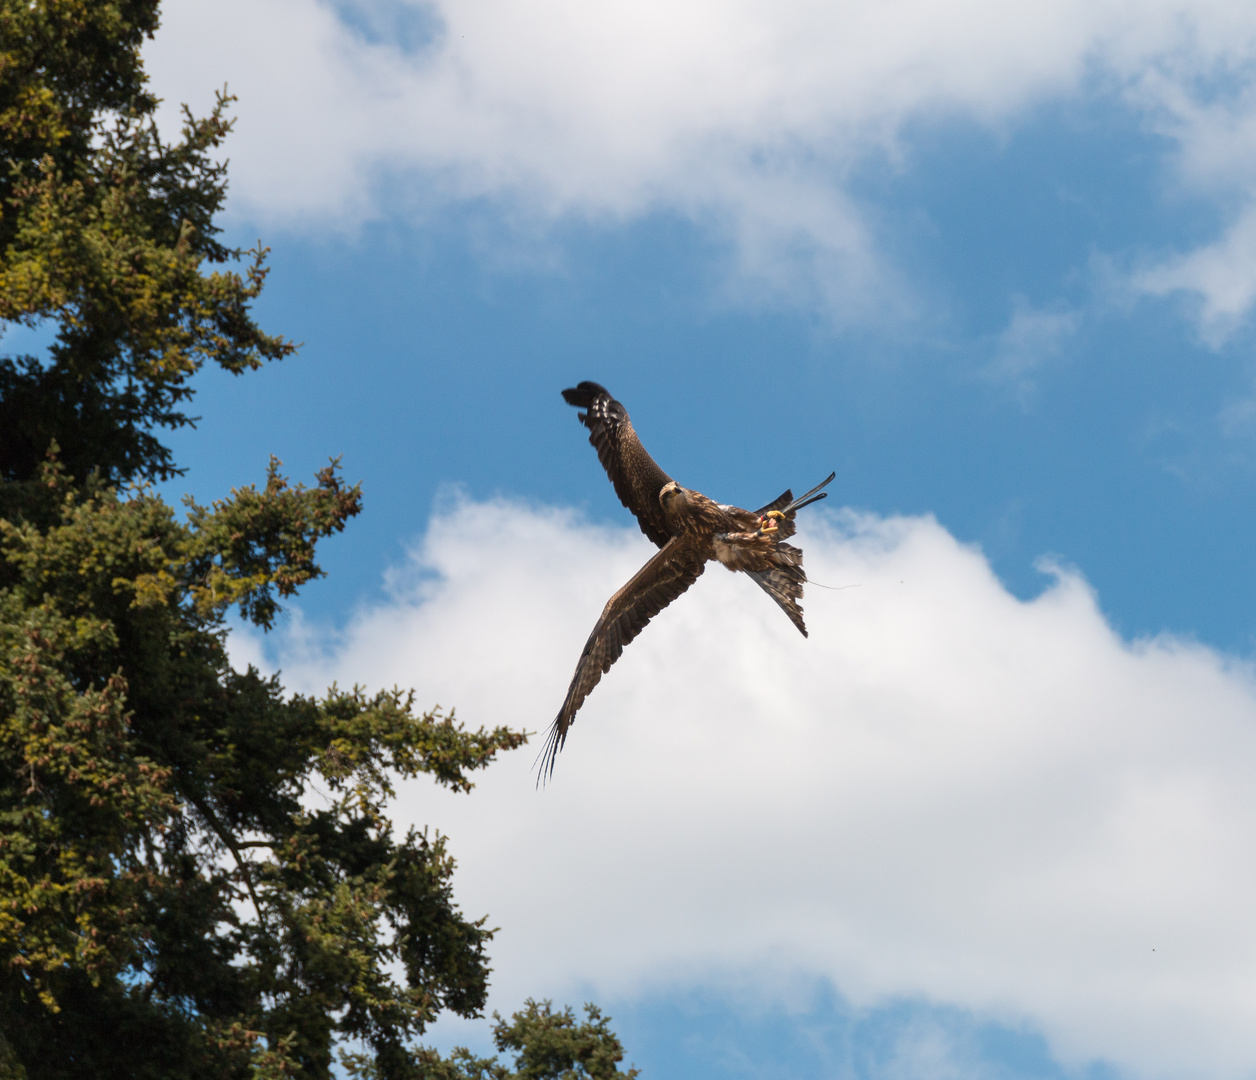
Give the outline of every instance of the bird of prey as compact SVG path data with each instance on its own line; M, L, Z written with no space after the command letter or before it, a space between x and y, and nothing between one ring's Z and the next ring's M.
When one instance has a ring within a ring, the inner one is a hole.
M799 605L806 577L802 569L802 551L784 541L795 533L794 516L799 509L828 495L821 490L834 479L834 473L797 500L789 490L756 512L718 503L673 481L655 462L642 445L622 404L600 385L587 381L561 392L565 402L582 410L577 417L590 430L590 440L623 505L634 514L643 533L660 549L606 605L584 647L562 707L550 729L540 760L539 781L550 776L578 708L623 650L659 612L692 585L712 559L731 570L746 572L780 607L805 637L807 633Z

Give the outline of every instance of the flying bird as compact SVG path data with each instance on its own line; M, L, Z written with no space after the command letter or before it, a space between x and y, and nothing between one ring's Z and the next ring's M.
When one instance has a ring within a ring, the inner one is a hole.
M590 431L589 440L624 506L634 514L642 531L660 550L607 603L583 649L563 705L549 731L540 760L538 782L550 776L575 715L588 694L650 620L698 580L708 561L717 560L730 570L745 572L775 601L804 636L808 635L799 604L807 578L802 569L802 550L785 542L795 532L794 517L799 509L828 495L822 489L834 479L835 473L796 500L789 489L756 512L717 503L698 492L681 486L662 470L643 447L622 404L596 383L585 381L561 392L565 402L583 410L577 417Z

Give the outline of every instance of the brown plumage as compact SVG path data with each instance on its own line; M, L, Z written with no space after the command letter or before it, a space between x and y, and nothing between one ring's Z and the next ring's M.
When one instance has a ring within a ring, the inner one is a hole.
M796 501L789 490L756 512L718 503L675 482L653 461L640 442L623 406L598 384L586 381L562 392L565 401L584 410L577 417L590 431L590 440L623 505L635 515L642 530L661 549L607 603L584 648L563 704L550 730L540 760L540 780L549 777L577 710L603 675L654 616L694 583L711 560L719 561L730 570L746 572L778 604L803 635L807 634L799 604L805 581L801 550L783 542L795 532L794 518L798 509L827 496L822 490L834 477L834 473Z
M623 406L598 384L586 381L562 392L563 399L570 405L585 409L577 417L590 431L590 440L622 504L635 515L643 533L660 548L672 538L659 501L659 492L672 480L654 461L642 445Z

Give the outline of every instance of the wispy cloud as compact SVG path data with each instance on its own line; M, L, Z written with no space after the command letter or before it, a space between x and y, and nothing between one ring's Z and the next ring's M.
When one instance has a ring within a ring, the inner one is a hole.
M1246 205L1220 239L1185 254L1174 256L1135 274L1132 280L1136 289L1154 295L1184 294L1190 304L1202 338L1209 345L1220 348L1246 321L1256 297L1256 202ZM1256 167L1256 154L1252 163Z
M1230 3L1045 0L1011 6L986 0L829 3L824 0L611 0L597 4L560 0L541 6L519 0L360 0L332 5L312 0L169 0L148 60L156 88L174 106L183 99L204 106L210 88L226 81L245 100L231 148L235 211L249 218L316 226L349 225L381 213L381 192L421 213L466 200L489 199L507 212L550 221L569 216L617 222L660 210L688 215L734 240L739 268L770 295L823 308L842 320L902 316L905 279L886 260L869 216L850 200L846 177L871 155L906 161L905 124L959 116L1004 128L1040 101L1123 90L1129 103L1179 140L1192 182L1215 182L1219 171L1250 176L1252 138L1221 137L1256 130L1251 92L1202 99L1197 85L1220 72L1245 89L1256 54L1256 10Z
M414 785L401 794L399 820L440 825L459 860L459 901L503 928L493 948L497 1002L510 1009L527 993L618 995L714 972L792 969L828 977L857 1007L906 995L1037 1027L1063 1061L1106 1059L1143 1077L1239 1078L1256 1070L1256 794L1256 683L1248 666L1185 640L1122 641L1105 622L1084 580L1060 571L1036 600L1020 601L1004 590L980 552L959 543L934 521L814 513L800 535L812 578L844 591L807 590L808 641L749 583L714 567L627 650L579 714L550 788L535 792L527 750L493 767L468 799ZM498 501L440 506L387 604L361 612L345 634L325 643L313 627L275 643L287 684L316 691L330 682L415 686L424 700L456 706L466 722L544 728L555 713L586 635L604 601L652 550L634 531L593 528L571 513ZM910 1052L950 1076L955 1052L925 1031Z
M1078 313L1072 310L1035 308L1022 296L1014 296L1013 309L1008 324L996 341L993 359L984 372L991 378L1009 385L1023 399L1033 391L1034 377L1040 368L1060 355L1069 339L1076 333L1080 321Z

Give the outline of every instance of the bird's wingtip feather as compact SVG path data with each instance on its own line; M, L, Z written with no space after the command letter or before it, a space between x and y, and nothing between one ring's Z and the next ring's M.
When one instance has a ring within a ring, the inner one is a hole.
M538 788L545 786L552 777L558 753L565 743L566 730L560 727L561 715L552 724L541 751L534 763L534 768L539 766L536 784Z
M567 404L577 407L586 408L599 396L610 394L599 384L587 380L580 382L577 386L561 390L562 397Z

